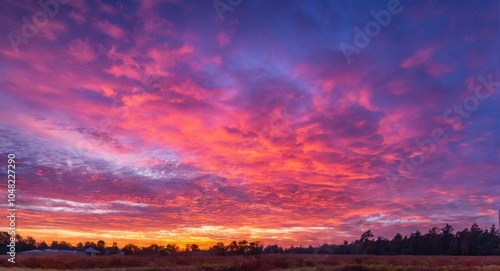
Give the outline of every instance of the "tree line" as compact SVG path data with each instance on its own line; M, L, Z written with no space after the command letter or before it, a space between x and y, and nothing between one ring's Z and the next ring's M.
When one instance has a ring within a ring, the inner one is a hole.
M65 241L54 241L49 245L44 242L37 242L34 238L29 236L25 238L16 234L16 250L19 252L38 249L81 250L88 247L92 247L104 254L149 255L167 255L177 253L184 253L203 252L218 255L246 255L269 254L339 254L404 255L500 255L500 232L493 224L490 228L482 229L475 223L469 228L455 232L452 226L447 224L442 228L434 227L424 234L418 231L404 237L398 233L390 240L383 237L375 238L370 229L362 234L359 239L351 242L345 241L341 244L324 244L320 246L294 247L283 248L275 244L264 247L263 243L259 241L249 242L245 240L231 242L227 245L220 242L206 250L201 250L197 244L187 244L183 250L175 244L160 245L154 244L147 247L140 247L133 244L128 244L120 248L114 243L107 247L105 241L100 240L96 243L88 241L84 243L80 242L75 246ZM0 232L0 254L5 254L10 240L10 235L6 232Z
M398 233L390 240L383 237L374 238L371 230L364 232L359 239L351 242L345 241L341 245L330 244L324 244L318 247L293 247L281 250L278 246L266 247L264 254L268 249L273 253L277 251L285 253L308 254L316 253L321 254L348 254L355 255L359 254L382 255L477 255L500 255L500 231L493 225L489 228L485 229L481 229L475 222L471 227L455 233L453 227L447 224L442 228L434 227L424 234L419 231L412 233L408 236L403 236Z

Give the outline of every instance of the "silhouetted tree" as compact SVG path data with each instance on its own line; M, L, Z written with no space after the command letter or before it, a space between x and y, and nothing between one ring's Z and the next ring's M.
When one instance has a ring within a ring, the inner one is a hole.
M175 244L168 244L166 248L166 251L170 254L175 253L179 251L179 247Z
M37 249L43 249L41 250L45 249L47 249L50 247L45 243L47 242L43 241L42 242L38 244Z
M403 243L403 238L401 234L399 233L397 233L394 238L390 241L390 246L391 254L395 255L399 255L402 254L404 244Z
M199 246L196 244L188 244L186 247L186 251L191 251L193 252L200 251Z
M453 239L454 238L453 233L454 230L452 226L448 224L447 223L445 227L441 229L441 236L442 234L441 241L441 255L446 255L450 253L450 249L451 243Z
M254 242L250 242L248 246L248 251L250 255L257 255L262 254L263 249L263 245L260 241L256 241Z
M238 243L236 241L232 241L228 246L227 248L230 252L235 253L237 253L239 249Z
M106 241L100 240L97 243L97 245L95 249L98 250L102 253L104 253L105 247L106 249L105 242Z
M278 246L279 245L268 245L263 251L262 253L267 254L279 254L283 253L283 248Z
M59 246L58 244L59 249L72 250L74 249L72 245L70 243L63 241L59 242Z
M107 254L113 254L111 255L119 254L120 251L118 247L116 242L113 242L112 247L108 247L107 250L106 248Z
M16 242L15 241L16 250L19 252L30 250L32 250L36 248L36 240L33 238L29 236L26 239L21 236L22 235L16 234L15 238ZM9 241L10 243L10 239L9 237Z
M215 254L221 256L225 255L226 248L222 242L218 242L215 246L212 247L208 250L214 252Z
M50 246L50 249L59 249L59 242L57 241L53 241Z
M122 251L127 255L136 255L140 254L141 251L139 247L135 245L131 244L130 244L123 246Z
M351 242L345 240L341 245L326 244L316 247L311 246L283 248L276 245L270 245L265 248L260 241L249 242L245 240L233 241L226 247L221 241L208 250L217 255L255 255L263 253L269 254L278 253L301 254L355 254L398 255L406 254L419 255L500 255L500 231L493 225L489 228L481 229L475 222L471 227L455 233L453 227L447 223L443 228L432 227L424 236L418 231L407 236L397 233L391 241L381 236L374 239L373 233L369 230L362 233L359 239ZM153 244L147 247L140 248L133 244L128 244L121 249L126 255L165 255L179 252L179 246L169 243L166 247ZM37 243L35 239L29 236L25 238L19 235L15 235L16 250L20 252L36 248L43 249L74 249L72 245L64 241L53 241L50 246L43 242ZM100 240L96 243L87 241L85 243L79 242L76 249L91 247L116 255L119 251L116 243L107 249L104 240ZM5 254L11 237L7 232L0 232L0 252ZM186 251L200 251L198 245L194 244L186 245Z

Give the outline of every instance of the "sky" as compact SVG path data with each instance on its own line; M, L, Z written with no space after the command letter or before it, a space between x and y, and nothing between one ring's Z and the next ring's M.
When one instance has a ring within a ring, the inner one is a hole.
M398 232L404 235L450 224L458 231L477 223L484 229L498 223L500 204L500 31L500 1L284 1L217 0L213 1L82 1L72 0L48 1L0 1L0 151L5 170L9 153L16 154L17 232L23 236L31 236L40 241L65 240L74 244L85 240L140 244L197 243L202 247L242 239L286 246L313 245L356 240L365 230L390 239ZM6 187L0 195L3 207L7 204Z

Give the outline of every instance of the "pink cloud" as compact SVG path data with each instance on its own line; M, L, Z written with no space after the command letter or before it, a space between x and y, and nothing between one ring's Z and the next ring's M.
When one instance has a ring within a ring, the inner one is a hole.
M220 47L223 47L230 43L230 39L226 33L224 32L220 32L217 36L217 38L216 39Z
M440 77L451 72L455 70L455 68L451 66L445 64L439 63L428 63L430 64L426 65L426 70L431 76L436 77Z
M74 12L71 12L68 16L75 20L78 24L82 24L86 22L85 16L82 15L73 11Z
M102 2L103 1L99 1L98 3L100 11L103 12L111 14L115 14L116 12L115 8L112 6Z
M58 36L66 32L67 28L67 24L57 21L53 20L49 20L47 24L44 26L39 27L40 34L47 39L52 42L56 41Z
M125 36L125 32L122 28L117 25L115 25L106 20L101 20L96 23L97 28L103 32L104 33L116 39L119 39Z
M451 72L455 70L455 68L449 65L432 61L432 56L436 50L436 48L427 48L421 50L404 60L400 67L407 69L419 66L423 66L427 73L434 77L440 77Z
M435 49L430 48L426 48L418 51L414 54L403 61L403 62L400 66L405 69L420 65L428 62L430 59L434 50Z
M82 62L90 62L95 60L97 56L95 52L91 46L90 47L89 39L87 38L83 40L81 39L76 39L72 41L68 47L68 53L77 59Z

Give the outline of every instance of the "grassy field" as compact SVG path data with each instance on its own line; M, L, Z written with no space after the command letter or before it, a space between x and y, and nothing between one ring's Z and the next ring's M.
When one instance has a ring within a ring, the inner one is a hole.
M16 257L16 265L7 262L7 257L0 258L0 269L13 271L30 270L82 270L123 271L153 271L158 270L187 271L202 270L206 271L217 270L225 271L236 270L305 270L368 271L476 271L489 271L500 270L500 257L496 256L489 257L439 256L353 256L331 255L263 255L254 257L230 256L225 257L213 256L191 256L175 255L158 257L148 256L103 256L99 257L77 256L70 255L66 256L25 256L21 255Z

